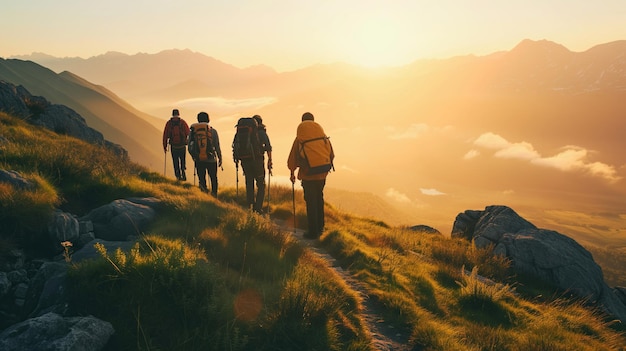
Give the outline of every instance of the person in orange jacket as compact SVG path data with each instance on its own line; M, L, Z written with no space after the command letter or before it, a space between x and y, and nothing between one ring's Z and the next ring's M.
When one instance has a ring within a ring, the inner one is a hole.
M298 125L297 135L293 143L288 159L288 167L290 171L290 181L295 184L296 177L295 172L298 168L297 179L301 179L301 184L303 188L306 205L308 229L304 236L305 238L316 239L320 237L324 230L325 223L324 208L324 199L323 192L328 174L334 157L335 156L330 146L330 153L326 156L330 162L327 170L315 170L305 161L306 157L302 153L304 143L313 140L328 139L324 133L323 129L319 124L314 121L314 116L309 112L302 114L302 122Z

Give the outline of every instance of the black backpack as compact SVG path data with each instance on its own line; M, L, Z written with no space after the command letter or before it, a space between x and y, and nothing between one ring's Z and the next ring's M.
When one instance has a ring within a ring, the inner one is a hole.
M238 161L248 159L255 159L261 156L261 150L260 141L258 135L258 125L255 119L251 117L243 117L238 120L236 127L236 131L232 146L233 150L233 157L235 161Z

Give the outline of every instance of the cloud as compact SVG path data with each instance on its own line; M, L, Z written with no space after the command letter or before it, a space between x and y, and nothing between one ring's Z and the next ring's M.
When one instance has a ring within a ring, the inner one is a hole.
M389 188L386 192L386 196L398 202L405 203L411 203L410 199L407 195L402 193L398 191L393 188Z
M440 190L432 189L432 188L430 189L420 188L420 192L425 195L433 196L437 196L446 195L445 193L438 191Z
M411 124L407 129L403 131L397 132L392 128L387 129L393 133L389 138L393 140L408 139L416 139L430 130L430 128L427 124L421 123L419 124Z
M510 144L507 140L500 136L493 133L489 132L481 135L474 141L475 146L480 146L485 148L494 149L503 149L507 148Z
M535 150L532 145L526 142L520 142L511 144L507 147L499 150L494 155L499 158L509 158L527 160L532 160L540 157L539 153Z
M566 172L583 172L595 177L599 177L611 182L617 181L621 179L618 175L615 167L601 162L588 162L590 151L580 147L569 145L562 148L564 150L553 156L547 157L543 157L534 149L533 145L525 141L513 143L494 133L489 132L481 135L474 141L474 145L477 146L496 150L494 156L500 158L526 160L535 165L557 169ZM474 155L473 150L471 150L466 154L465 159L469 159Z
M469 151L464 155L463 159L468 160L472 159L480 155L480 152L477 150L473 149Z
M341 165L339 168L340 170L347 171L354 174L359 174L360 172L350 167L345 165Z

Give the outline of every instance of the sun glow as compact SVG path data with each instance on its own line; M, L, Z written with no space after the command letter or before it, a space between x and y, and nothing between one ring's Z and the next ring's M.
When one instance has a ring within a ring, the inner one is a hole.
M367 67L393 66L405 64L411 61L410 54L407 49L409 40L410 33L400 27L389 17L372 16L357 21L344 31L344 35L341 39L342 47L339 48L344 52L347 62Z

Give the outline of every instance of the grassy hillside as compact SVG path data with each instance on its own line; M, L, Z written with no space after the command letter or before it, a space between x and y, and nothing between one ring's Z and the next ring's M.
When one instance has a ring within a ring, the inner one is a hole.
M116 331L109 350L370 350L373 337L367 330L361 296L318 256L275 223L293 223L292 188L272 187L271 219L244 211L234 188L221 189L218 201L188 184L176 183L135 164L122 162L105 150L43 130L34 131L21 121L0 113L0 168L17 171L37 185L33 190L21 191L0 183L0 227L5 228L0 237L0 256L17 245L33 249L54 206L79 214L118 198L137 196L155 196L165 203L156 221L131 252L109 252L98 246L102 259L82 263L72 262L69 252L71 311L83 315L91 314L111 322ZM363 284L367 294L383 311L377 318L392 326L408 340L407 350L621 350L626 342L617 325L603 320L602 316L579 301L567 300L543 285L510 275L507 260L492 257L487 250L477 250L465 241L409 231L372 219L353 216L327 205L327 229L317 246L337 259L346 270ZM295 223L305 223L305 210L301 191L295 191Z

